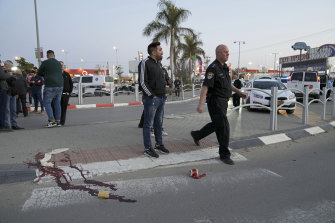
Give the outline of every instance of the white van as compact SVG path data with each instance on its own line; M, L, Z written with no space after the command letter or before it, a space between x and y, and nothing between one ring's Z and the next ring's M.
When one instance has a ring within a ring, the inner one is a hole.
M83 88L83 96L94 96L96 91L99 90L101 91L103 87L104 79L105 76L101 75L89 75L85 76L75 76L73 79L73 90L71 95L74 96L78 96L78 90L79 84L81 81Z
M309 87L310 91L314 89L320 89L320 77L319 77L317 72L315 71L305 71L307 72L302 71L298 71L296 72L292 72L289 77L287 83L287 88L292 89L297 89L303 92L305 87ZM314 91L309 94L309 98L314 98L319 99L320 97L320 92L318 91ZM301 92L294 92L297 98L302 98L302 96L303 96Z
M111 76L104 76L104 78L102 90L106 95L110 95L110 89L111 83L115 82L114 81L114 78ZM114 88L114 93L115 91L115 86Z

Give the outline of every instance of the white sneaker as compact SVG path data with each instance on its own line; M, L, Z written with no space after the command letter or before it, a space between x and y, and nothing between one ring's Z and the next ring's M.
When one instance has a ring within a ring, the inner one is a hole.
M151 137L155 137L155 135L152 131L151 133Z
M48 122L48 124L44 127L49 128L51 128L57 126L57 123L55 122Z
M168 136L168 133L166 131L162 131L162 135L164 136Z

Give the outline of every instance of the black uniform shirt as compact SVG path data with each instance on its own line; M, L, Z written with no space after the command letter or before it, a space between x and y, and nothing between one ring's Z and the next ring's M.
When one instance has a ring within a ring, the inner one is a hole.
M205 79L203 85L208 87L207 97L214 96L220 98L229 99L232 93L231 80L229 73L229 69L227 65L222 66L220 62L216 60L211 64L210 64L206 71Z

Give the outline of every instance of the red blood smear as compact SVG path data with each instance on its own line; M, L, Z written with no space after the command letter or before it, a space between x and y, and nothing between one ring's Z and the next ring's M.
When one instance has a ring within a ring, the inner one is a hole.
M116 185L112 184L109 184L94 180L87 180L84 174L83 175L83 171L76 166L72 165L69 155L65 154L66 159L62 160L62 162L69 162L71 168L78 170L84 180L85 185L72 185L65 176L66 173L61 169L56 167L50 167L42 166L39 160L44 159L44 154L40 153L35 156L37 163L31 163L33 162L28 163L28 167L32 166L37 168L43 173L39 177L38 181L45 176L49 175L54 177L57 184L63 191L70 190L76 190L89 192L88 193L93 196L98 196L99 190L90 188L89 185L104 187L108 188L116 192ZM120 202L124 202L133 203L137 200L127 199L123 196L109 194L109 199L117 200ZM69 175L69 179L72 180L70 176ZM65 182L62 182L62 178L63 180Z

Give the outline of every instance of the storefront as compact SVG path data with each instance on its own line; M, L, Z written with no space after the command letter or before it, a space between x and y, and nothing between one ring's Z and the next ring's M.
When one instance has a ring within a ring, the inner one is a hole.
M308 71L306 70L314 71L318 71L322 73L326 73L327 75L327 71L331 68L332 62L330 61L335 54L335 44L326 44L316 48L312 48L305 54L291 56L279 58L279 62L281 66L282 71L288 68L290 68L294 70L295 71Z

